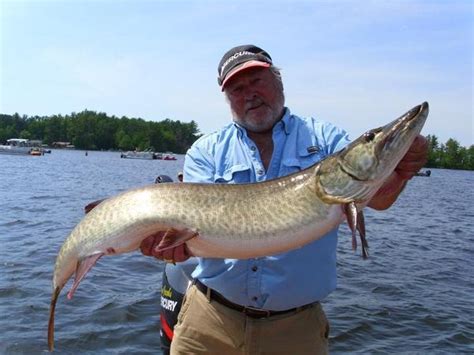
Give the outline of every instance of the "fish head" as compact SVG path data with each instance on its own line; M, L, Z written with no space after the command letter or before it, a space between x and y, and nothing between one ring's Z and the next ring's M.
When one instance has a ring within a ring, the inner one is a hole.
M429 109L428 103L424 102L410 110L395 120L382 127L370 130L348 145L338 156L338 161L342 170L357 180L364 181L370 181L385 180L393 171L410 147L414 140L419 134L426 120Z
M343 150L323 161L316 173L318 177L318 190L324 199L340 203L368 201L393 171L406 153L415 139L419 134L426 120L429 110L428 103L424 102L385 126L370 130L346 146Z

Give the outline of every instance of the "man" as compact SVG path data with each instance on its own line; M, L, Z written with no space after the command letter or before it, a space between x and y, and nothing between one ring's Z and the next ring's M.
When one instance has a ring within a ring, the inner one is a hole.
M193 274L195 282L187 291L186 298L178 318L171 350L175 354L201 353L226 354L288 353L295 354L325 354L328 350L329 324L319 302L336 288L336 260L337 228L319 240L311 243L302 248L278 255L246 260L200 258L198 266ZM230 105L234 122L219 131L200 138L188 151L185 159L184 172L186 182L226 183L248 183L268 180L304 169L344 147L349 141L346 132L328 123L314 118L301 118L293 114L284 105L284 92L279 69L275 67L269 53L253 45L245 45L233 48L225 53L218 67L218 82ZM426 162L427 140L419 136L395 171L370 202L368 206L378 209L388 208L396 199L406 183ZM159 254L154 251L160 238L149 238L142 243L144 254L175 261L185 260L189 255L185 245Z

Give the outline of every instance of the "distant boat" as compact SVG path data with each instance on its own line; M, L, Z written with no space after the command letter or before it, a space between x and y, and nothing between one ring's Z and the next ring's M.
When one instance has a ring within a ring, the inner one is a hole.
M431 170L427 170L425 171L420 171L415 174L415 176L430 177L431 173Z
M69 142L63 142L57 141L59 142L52 142L51 145L52 147L60 149L75 149L75 146Z
M11 138L6 141L6 145L0 145L0 154L19 155L34 155L39 156L44 155L45 150L41 147L41 141L37 140L33 140L16 138Z
M178 160L172 152L161 153L163 152L157 152L156 154L155 152L156 159L163 160Z
M150 160L157 159L157 157L155 153L151 151L129 151L121 154L121 158L132 159L141 159Z
M121 158L133 159L158 160L177 160L177 159L173 153L169 152L164 153L158 152L153 152L149 150L145 151L129 151L122 153L121 154Z
M30 152L29 154L33 156L39 156L44 155L44 151L43 153L40 149L36 148L33 148Z
M177 160L177 159L174 155L173 153L167 152L169 153L164 153L162 159L165 160Z

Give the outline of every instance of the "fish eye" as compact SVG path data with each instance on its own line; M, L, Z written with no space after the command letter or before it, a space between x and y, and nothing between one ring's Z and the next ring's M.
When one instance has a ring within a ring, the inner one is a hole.
M364 135L365 140L366 142L370 142L374 140L375 136L375 133L371 131L372 132L366 132Z

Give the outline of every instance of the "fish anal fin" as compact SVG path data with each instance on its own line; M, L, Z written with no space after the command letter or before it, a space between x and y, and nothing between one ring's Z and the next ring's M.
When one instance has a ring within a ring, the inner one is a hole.
M104 255L104 253L98 253L93 255L88 256L78 261L75 273L75 278L72 286L70 290L67 295L67 299L72 299L73 296L80 283L85 276L88 272L95 264L98 260L98 259Z
M189 240L197 236L198 234L197 232L187 228L178 229L176 228L169 228L165 233L157 248L156 252L161 252L165 250L171 249L175 247L185 243Z
M358 211L357 216L357 229L359 233L361 243L362 253L363 258L366 259L368 258L368 250L367 250L369 247L368 243L366 239L365 220L362 209L361 211Z

